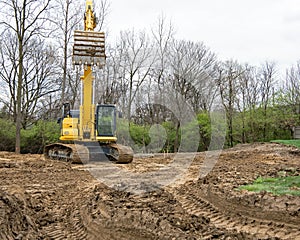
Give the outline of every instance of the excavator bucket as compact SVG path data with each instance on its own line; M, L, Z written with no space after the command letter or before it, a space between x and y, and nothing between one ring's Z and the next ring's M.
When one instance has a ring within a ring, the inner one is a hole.
M105 51L105 36L103 32L86 31L82 31L76 30L74 34L73 59L72 57L73 63L75 65L97 66L101 68L105 65L105 58L106 60Z

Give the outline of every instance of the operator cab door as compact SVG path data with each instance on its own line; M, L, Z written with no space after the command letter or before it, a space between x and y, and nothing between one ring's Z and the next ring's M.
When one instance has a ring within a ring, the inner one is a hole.
M106 138L109 141L115 141L116 139L116 107L113 105L97 105L96 117L96 121L97 139L105 141Z

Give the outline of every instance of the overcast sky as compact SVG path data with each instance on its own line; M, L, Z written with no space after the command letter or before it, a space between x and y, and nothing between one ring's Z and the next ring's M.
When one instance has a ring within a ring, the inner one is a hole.
M136 29L150 29L157 21L158 17L162 14L168 19L171 20L176 30L176 38L195 41L201 41L214 52L218 55L219 59L223 60L230 59L235 59L242 63L247 62L254 65L259 65L266 60L275 61L283 72L285 68L295 64L300 58L300 0L183 0L153 0L149 1L135 0L110 0L111 4L108 22L108 26L111 38L117 35L121 30Z

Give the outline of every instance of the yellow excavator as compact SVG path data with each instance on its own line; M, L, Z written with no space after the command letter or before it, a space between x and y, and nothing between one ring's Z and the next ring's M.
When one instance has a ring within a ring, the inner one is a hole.
M74 36L73 57L72 55L73 64L83 66L84 70L84 74L81 78L82 82L81 99L81 105L79 110L70 110L70 104L66 103L63 106L63 113L60 142L45 146L44 151L44 156L48 159L53 159L62 160L74 163L84 163L92 161L109 160L119 163L130 163L133 159L133 151L130 147L117 144L116 129L116 121L117 115L116 106L111 104L94 104L93 83L94 79L93 72L94 67L102 68L105 64L105 37L103 32L98 32L94 31L97 21L93 9L93 0L86 0L86 10L84 16L84 31L75 30Z

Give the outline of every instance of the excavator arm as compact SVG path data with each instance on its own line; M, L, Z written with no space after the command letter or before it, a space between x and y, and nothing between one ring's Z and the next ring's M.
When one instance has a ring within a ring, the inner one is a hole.
M86 3L86 11L84 17L84 30L87 31L94 31L95 27L96 29L97 20L95 15L93 11L93 0L87 0Z

